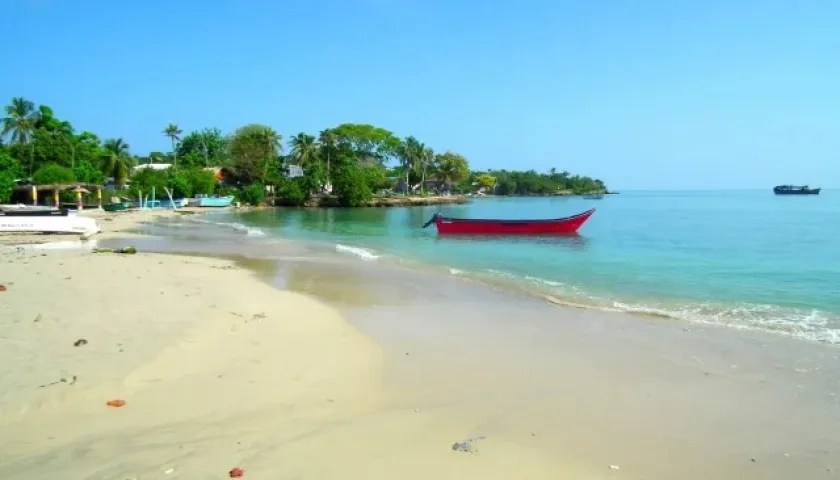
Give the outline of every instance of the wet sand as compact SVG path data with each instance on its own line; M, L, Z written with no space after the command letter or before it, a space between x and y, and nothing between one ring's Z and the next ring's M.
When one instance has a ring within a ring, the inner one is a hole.
M840 474L840 350L833 346L760 333L678 323L671 320L560 307L458 278L351 258L289 243L250 246L250 260L263 278L278 287L311 296L329 304L384 349L384 385L393 397L393 406L434 415L447 425L462 425L468 437L485 437L480 455L501 455L510 448L559 463L526 478L763 479L834 478ZM245 252L184 241L177 247L221 255ZM162 239L156 249L173 249L172 243ZM576 475L564 478L560 473L573 470Z

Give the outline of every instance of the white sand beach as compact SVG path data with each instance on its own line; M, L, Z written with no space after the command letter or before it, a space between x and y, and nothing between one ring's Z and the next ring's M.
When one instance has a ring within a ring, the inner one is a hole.
M831 347L722 329L693 327L524 302L435 277L414 284L360 261L364 269L285 265L294 270L284 292L233 261L192 255L95 253L88 248L57 250L0 246L0 401L0 478L52 479L226 479L231 469L242 468L245 478L374 479L633 479L662 480L834 478L838 475L838 351ZM172 212L101 214L104 240L126 237L139 224ZM458 288L457 301L436 292ZM349 306L346 317L334 308L343 302ZM42 236L25 236L26 243L43 241ZM1 240L11 244L23 237L13 235ZM118 407L107 406L112 399L126 402ZM340 300L330 306L315 298Z
M327 306L300 294L280 291L260 281L249 272L223 260L169 255L96 253L83 249L53 251L5 248L0 255L0 320L0 432L0 478L71 479L225 478L232 467L243 468L246 478L406 478L549 478L559 472L574 470L547 454L498 439L480 440L473 447L482 454L452 451L452 442L470 440L470 427L433 414L397 405L382 387L382 355L379 348ZM147 216L126 214L107 224L123 229ZM122 407L109 407L107 401L124 400Z

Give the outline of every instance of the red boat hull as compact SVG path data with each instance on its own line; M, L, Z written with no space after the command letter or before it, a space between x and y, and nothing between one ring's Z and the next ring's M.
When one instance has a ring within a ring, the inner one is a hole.
M555 219L521 220L460 219L438 216L433 219L439 234L452 235L536 235L569 234L575 233L589 218L595 212L595 208L573 216Z

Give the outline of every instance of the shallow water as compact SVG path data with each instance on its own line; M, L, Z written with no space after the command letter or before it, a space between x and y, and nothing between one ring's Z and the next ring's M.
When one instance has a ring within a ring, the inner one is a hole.
M297 240L368 261L397 262L412 266L436 267L449 274L461 275L537 294L556 303L651 314L697 322L768 331L831 343L840 343L840 242L840 192L826 191L820 196L782 197L763 191L682 192L628 192L598 200L575 198L481 198L468 205L438 207L447 215L478 218L550 218L578 213L595 205L599 209L576 236L551 238L439 238L433 228L419 228L438 208L280 210L209 215L199 220L224 224L252 239L262 236Z

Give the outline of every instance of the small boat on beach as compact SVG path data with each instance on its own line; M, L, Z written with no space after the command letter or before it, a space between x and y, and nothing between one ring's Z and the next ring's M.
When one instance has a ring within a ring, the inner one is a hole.
M444 216L436 213L422 228L435 224L439 234L468 235L533 235L574 234L596 210L593 208L582 213L562 218L550 219L516 220L490 219L463 219Z
M810 188L806 185L804 186L784 185L774 186L773 192L777 195L817 195L821 192L821 188Z
M102 207L104 211L111 212L124 211L132 207L131 202L127 202L123 201L124 202L117 202L106 204Z
M17 208L19 209L0 210L0 216L11 217L31 217L36 216L40 217L63 216L68 216L70 212L66 209L56 209L48 208L50 209L32 208Z
M101 227L95 219L79 216L75 211L48 209L23 209L0 211L0 234L7 233L52 233L75 234L87 236L101 232Z
M160 208L168 208L172 209L173 208L177 209L178 208L187 207L189 199L183 198L181 199L162 199L160 202Z
M208 197L210 196L200 196L188 200L188 206L207 207L227 207L231 206L235 198L233 195L219 197L217 196Z

